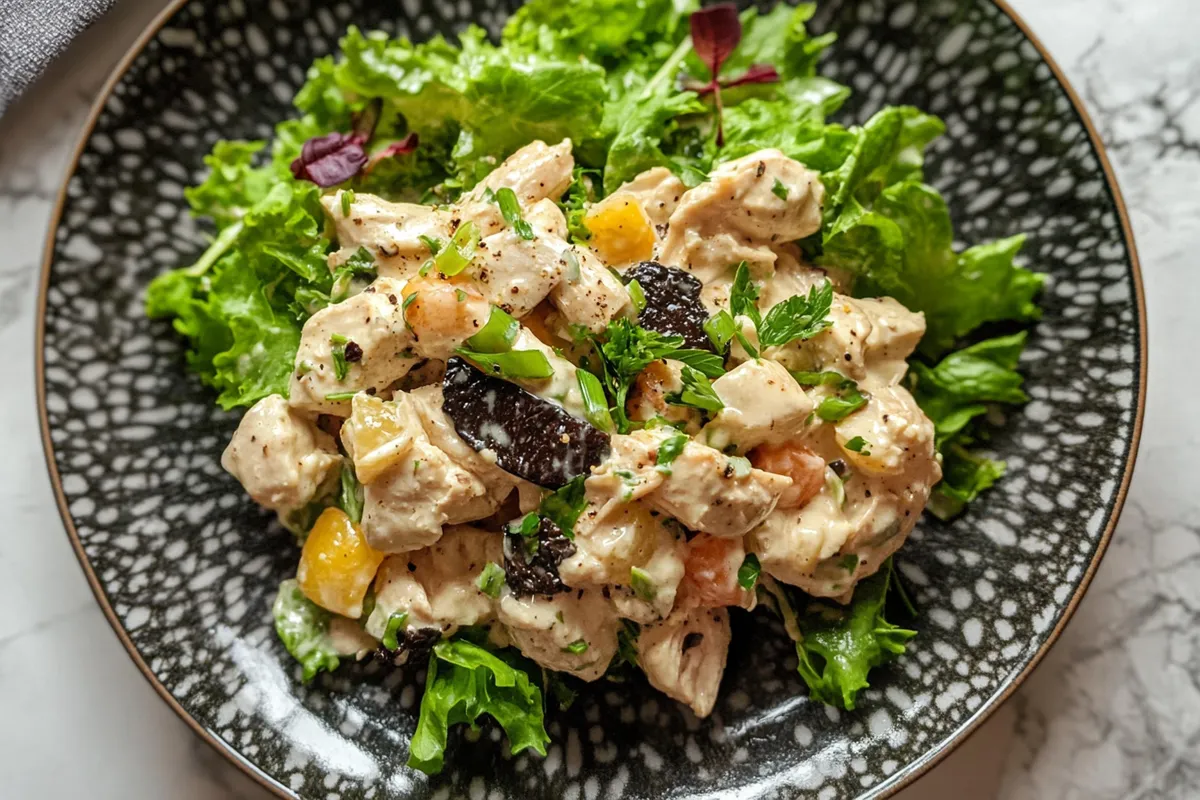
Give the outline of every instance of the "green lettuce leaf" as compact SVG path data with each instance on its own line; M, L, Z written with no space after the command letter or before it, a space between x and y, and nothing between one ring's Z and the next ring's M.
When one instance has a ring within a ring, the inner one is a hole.
M462 637L435 644L430 660L418 723L410 745L409 766L431 775L442 771L449 727L462 723L473 725L485 714L496 720L508 736L511 754L531 749L544 756L549 739L544 727L542 693L526 672L513 666L498 654Z
M333 647L328 631L331 614L313 603L304 596L293 578L281 583L272 608L276 632L287 650L303 667L303 681L309 683L320 671L334 671L339 665L339 658Z
M1028 397L1022 388L1023 377L1016 369L1027 336L1023 331L1011 335L985 340L951 353L934 365L915 360L910 367L909 382L915 399L935 425L937 445L943 456L943 478L936 488L928 508L939 518L947 519L958 514L983 491L992 486L1004 474L1005 464L970 451L969 447L986 436L986 414L995 403L1018 404L1028 401Z
M801 676L809 687L812 697L824 703L850 710L855 708L858 693L867 686L870 671L903 653L907 643L917 632L896 626L885 619L885 607L893 579L891 559L876 574L860 582L855 589L851 603L847 606L824 600L810 600L806 606L797 609L796 621L801 637L796 645Z
M189 367L219 392L218 403L225 409L251 404L270 394L286 394L303 321L313 309L313 298L326 302L334 280L324 260L330 243L323 238L324 218L318 202L319 192L313 184L288 181L276 183L238 219L224 227L208 251L195 265L158 276L147 291L147 312L151 317L174 318L174 328L190 340ZM227 151L236 164L245 155L242 149ZM310 298L307 304L298 303L297 296ZM235 202L244 202L248 193Z
M694 1L656 0L533 0L521 7L506 24L502 39L504 45L535 51L563 59L582 57L606 67L619 65L663 45L669 49L687 33L686 14L698 6Z

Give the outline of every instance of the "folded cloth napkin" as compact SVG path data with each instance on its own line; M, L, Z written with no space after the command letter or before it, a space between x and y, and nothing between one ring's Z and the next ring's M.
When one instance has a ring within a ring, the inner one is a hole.
M39 76L46 66L67 47L71 40L114 5L115 0L0 0L0 113Z

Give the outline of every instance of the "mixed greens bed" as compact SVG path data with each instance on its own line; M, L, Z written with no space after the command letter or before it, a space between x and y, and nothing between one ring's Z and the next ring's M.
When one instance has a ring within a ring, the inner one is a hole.
M420 44L351 28L341 43L341 56L318 59L294 101L300 116L280 123L271 142L221 141L206 159L210 176L186 193L193 212L216 226L212 243L194 264L158 277L148 289L147 312L168 319L191 343L187 362L229 410L274 394L286 395L303 324L315 312L346 297L354 280L373 275L371 258L354 258L331 272L326 258L335 246L319 199L329 186L391 199L453 201L519 147L533 140L573 140L577 174L562 203L573 241L588 241L583 207L650 167L667 166L691 187L719 163L765 148L776 148L820 173L826 196L821 230L799 244L811 263L852 275L857 296L889 295L926 316L927 332L910 364L908 386L935 426L944 472L929 509L944 520L955 515L1003 475L1004 467L983 449L1004 405L1026 400L1017 366L1026 334L980 338L998 322L1033 320L1042 277L1013 263L1024 238L1017 236L956 251L947 203L922 177L923 151L945 129L939 120L912 107L888 107L857 126L831 122L850 89L817 75L818 59L836 37L808 35L812 4L740 13L740 25L726 6L704 10L674 0L533 0L511 17L497 45L479 27L468 28L455 43L439 37ZM518 654L490 649L484 638L466 630L433 646L409 764L430 773L441 769L448 728L489 714L506 730L513 753L528 748L545 753L544 689L564 703L573 690L559 679L544 679ZM810 598L767 579L758 589L796 638L800 674L817 700L851 709L872 668L901 652L913 632L887 623L884 610L897 579L890 565L860 584L849 607ZM329 616L290 584L282 587L274 609L279 635L308 678L339 663L330 642ZM623 414L619 382L596 388L595 414ZM351 477L339 503L353 519L357 501ZM559 513L573 501L560 489L544 513ZM752 293L743 287L740 312L758 314ZM615 375L632 349L613 345ZM623 652L610 677L620 679L633 655ZM714 341L722 336L721 318L705 324ZM704 383L698 381L690 397L703 409ZM851 386L834 403L854 404ZM821 297L799 298L815 308Z

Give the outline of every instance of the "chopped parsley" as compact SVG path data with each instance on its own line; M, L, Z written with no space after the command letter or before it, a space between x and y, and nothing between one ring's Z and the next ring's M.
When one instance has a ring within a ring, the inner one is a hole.
M833 288L828 279L818 286L813 286L807 295L795 295L773 306L763 316L757 305L760 294L758 287L751 281L747 264L743 261L737 266L730 294L730 312L735 316L746 316L755 324L760 348L781 346L792 341L809 339L832 325L827 317L832 306ZM757 349L750 346L742 336L740 342L753 357L757 357Z
M870 456L870 444L862 436L855 436L844 444L846 449L854 452L858 452L865 456Z
M829 386L834 388L835 393L822 399L815 412L818 417L827 422L837 422L866 405L868 398L860 392L856 382L834 371L808 372L799 371L790 373L801 386Z
M855 554L846 554L838 562L842 568L849 572L853 572L856 570L859 563L859 557Z
M725 406L717 394L708 378L689 366L684 366L681 373L683 388L680 393L670 396L666 399L672 404L696 408L714 414L720 412Z
M671 474L671 465L683 451L690 440L686 434L680 433L663 440L659 445L656 460L657 468L666 474Z
M788 200L789 194L788 188L779 178L775 178L772 188L772 193L781 200L785 202Z
M586 475L578 475L564 486L546 496L539 505L538 513L558 526L569 540L574 538L574 525L586 507L587 503L585 488Z
M753 553L747 553L737 573L737 582L743 589L752 590L757 582L761 573L761 567L758 557Z
M476 584L480 591L493 599L498 598L505 579L505 572L497 563L489 561L483 569L477 579Z
M429 250L432 257L437 256L443 246L443 241L439 238L422 234L417 237Z

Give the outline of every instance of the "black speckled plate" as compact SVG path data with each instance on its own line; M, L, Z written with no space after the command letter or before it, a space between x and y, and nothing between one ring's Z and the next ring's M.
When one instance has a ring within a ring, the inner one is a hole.
M420 692L410 673L356 665L307 688L271 629L269 605L278 582L295 568L295 546L217 465L235 422L183 368L183 344L167 325L144 319L142 291L154 274L193 259L205 243L183 200L182 187L202 177L202 157L218 137L258 138L270 135L313 59L334 50L339 35L351 22L420 38L477 21L496 29L507 11L494 0L435 2L193 0L176 3L144 36L109 83L81 141L46 251L37 357L42 421L49 464L66 526L102 606L138 665L172 707L200 734L279 794L317 797L660 798L886 796L933 765L1001 703L1052 644L1083 592L1111 535L1131 472L1144 405L1146 348L1142 289L1126 214L1094 130L1049 58L1005 8L987 0L824 2L813 28L841 34L825 69L857 92L843 117L859 121L883 103L913 103L945 118L950 133L933 147L928 178L945 192L966 243L1028 230L1027 264L1050 275L1043 321L1034 328L1024 362L1032 402L1012 416L995 446L1010 467L1004 482L953 524L923 523L897 559L923 610L922 632L907 656L880 674L852 714L808 701L787 642L764 621L740 620L717 710L704 722L644 685L596 687L566 714L551 713L549 757L502 757L491 727L476 744L454 736L444 776L431 780L402 766Z

